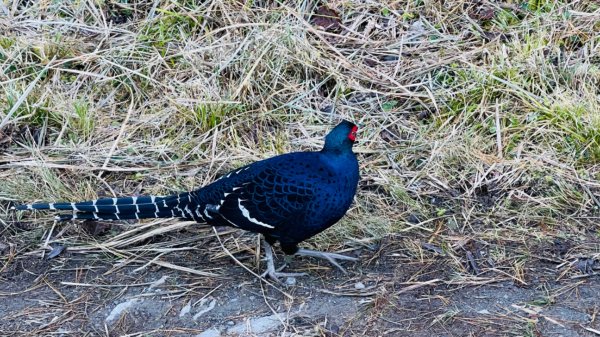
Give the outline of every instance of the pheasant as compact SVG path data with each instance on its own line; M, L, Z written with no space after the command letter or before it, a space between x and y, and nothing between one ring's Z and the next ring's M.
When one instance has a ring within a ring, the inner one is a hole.
M157 218L179 218L213 226L228 226L262 234L268 270L262 275L278 281L280 277L304 275L304 273L281 273L293 255L307 256L325 259L344 272L337 260L357 261L356 258L338 254L299 248L298 244L332 226L345 215L355 196L359 179L358 161L352 150L358 127L349 121L343 121L327 134L323 148L319 151L296 152L280 155L252 163L227 173L208 185L196 190L168 196L137 196L117 198L108 198L79 202L39 203L16 206L15 210L71 210L70 214L59 214L56 218L60 221L76 219L87 220L115 220ZM272 247L277 241L286 256L283 268L275 269Z

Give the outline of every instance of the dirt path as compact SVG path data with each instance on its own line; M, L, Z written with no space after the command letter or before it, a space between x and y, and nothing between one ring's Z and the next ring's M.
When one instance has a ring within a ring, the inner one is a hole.
M391 245L379 251L361 250L362 263L349 266L348 276L309 259L296 260L292 269L307 271L309 276L297 278L295 285L273 288L261 282L225 256L208 261L196 252L172 253L168 260L199 269L216 270L221 277L202 277L158 267L148 267L137 272L131 264L121 268L114 257L68 252L50 261L34 256L19 256L1 273L0 294L0 335L48 335L71 336L94 335L203 336L367 336L597 336L600 326L596 316L600 309L600 282L597 276L561 277L561 271L553 262L538 260L524 268L526 284L516 282L508 277L489 277L485 274L468 278L447 267L447 256L434 256L422 261L396 253L401 247ZM248 268L255 269L250 253L235 254Z

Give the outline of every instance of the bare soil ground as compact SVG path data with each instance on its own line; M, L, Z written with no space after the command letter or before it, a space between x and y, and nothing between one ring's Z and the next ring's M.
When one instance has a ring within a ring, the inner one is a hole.
M3 270L0 288L2 321L0 331L4 335L36 335L223 336L361 336L368 335L423 336L594 336L600 331L598 294L600 290L599 277L585 271L585 262L577 259L577 248L598 244L594 237L583 238L578 242L557 241L534 245L530 251L535 257L522 256L522 279L516 281L500 266L489 266L484 256L474 260L480 270L477 275L460 275L450 266L454 258L462 259L466 268L470 262L464 257L451 257L433 252L423 252L423 256L415 256L407 251L400 237L390 237L369 247L349 247L347 253L361 257L361 262L348 266L348 275L306 259L296 259L289 270L308 272L308 276L298 277L293 285L268 284L246 271L229 256L214 257L210 252L222 249L217 240L205 229L200 231L210 237L197 242L193 251L170 253L165 261L198 270L214 272L219 276L204 277L155 266L147 266L138 270L138 264L91 253L63 252L60 257L48 260L41 258L40 252L19 258ZM254 235L236 233L220 235L228 249L243 248L233 256L251 270L259 272L255 262ZM520 254L520 248L507 248L508 253ZM192 233L182 232L173 234L184 237Z

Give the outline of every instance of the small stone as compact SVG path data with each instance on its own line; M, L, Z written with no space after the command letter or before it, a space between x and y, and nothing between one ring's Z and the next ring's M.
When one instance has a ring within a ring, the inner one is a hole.
M207 330L195 336L198 337L220 337L222 336L220 331L219 330L215 328L212 328Z
M286 280L286 285L291 286L295 285L296 283L297 282L295 277L287 277Z
M118 320L125 311L130 310L134 312L136 312L135 305L137 305L143 301L139 299L132 298L127 301L120 303L113 308L107 317L106 316L105 322L109 324L109 325Z
M360 290L364 289L367 287L361 282L357 282L354 286L355 289Z
M235 324L235 322L233 321L228 321L226 324L230 326L236 325Z
M193 320L196 320L201 316L210 311L214 309L216 305L216 300L211 297L207 299L206 298L201 300L200 305L201 310L200 310L193 316ZM211 300L210 301L210 302L207 301Z
M413 224L417 224L421 222L418 215L413 213L411 213L408 218L408 222L409 222Z
M183 317L188 314L190 313L191 309L191 299L181 310L179 316L179 317Z
M235 326L228 329L227 331L227 335L239 335L244 336L250 333L259 336L263 336L270 332L274 331L280 327L283 323L282 322L284 315L282 314L275 314L270 316L255 318L250 319L247 321L242 322Z
M150 285L149 288L149 289L153 289L158 287L164 284L168 278L168 276L164 275L158 280L157 280ZM158 288L157 291L160 291Z

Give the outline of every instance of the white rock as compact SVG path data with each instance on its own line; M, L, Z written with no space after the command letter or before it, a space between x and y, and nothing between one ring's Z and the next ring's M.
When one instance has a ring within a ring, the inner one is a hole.
M191 299L181 310L179 316L180 317L182 317L190 313L191 309Z
M231 334L245 335L250 333L256 335L263 335L268 332L272 332L278 328L283 324L282 321L284 317L283 314L274 314L274 315L251 319L238 324L228 329L226 333Z
M222 336L220 330L219 330L215 328L210 328L212 329L207 330L195 336L196 337L220 337Z
M408 30L408 35L412 37L417 37L422 35L426 33L426 29L425 25L421 20L417 20L412 24L411 25Z
M204 308L202 309L193 316L193 320L197 319L204 314L214 309L216 305L216 300L211 298L206 299L202 299L199 306ZM209 303L208 300L210 299L212 299ZM205 303L208 302L208 304Z
M149 287L150 291L151 290L165 283L168 278L168 276L164 275L158 280L152 283Z
M114 308L106 318L105 321L110 324L111 323L115 321L121 316L123 312L130 308L135 306L138 303L143 302L139 299L137 299L133 298L119 304Z

